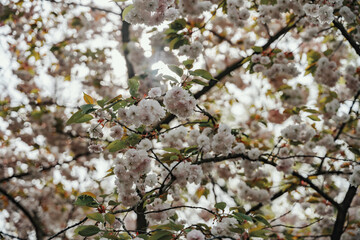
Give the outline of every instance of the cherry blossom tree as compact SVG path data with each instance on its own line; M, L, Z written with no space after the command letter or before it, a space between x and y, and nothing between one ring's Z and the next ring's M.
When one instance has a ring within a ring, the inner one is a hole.
M181 239L196 240L213 239L360 239L360 135L359 112L360 78L360 2L345 0L305 1L299 0L141 0L84 1L68 0L1 0L0 11L1 56L0 101L0 235L2 239L128 239L160 240Z

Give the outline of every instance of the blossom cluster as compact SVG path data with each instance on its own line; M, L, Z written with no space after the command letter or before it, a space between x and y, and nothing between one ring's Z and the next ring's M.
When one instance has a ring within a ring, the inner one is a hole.
M242 27L243 26L245 25L245 21L250 17L250 13L247 8L244 7L244 1L242 0L228 0L227 3L228 8L227 15L228 13L228 18L237 25Z
M170 165L169 169L173 169L172 173L176 178L175 182L174 180L174 186L178 185L180 187L184 187L189 183L200 184L201 180L203 176L203 172L201 166L192 164L190 162L186 162L182 161L183 162L174 162ZM161 173L164 180L169 173L165 171Z
M159 102L153 99L144 99L139 102L138 105L132 105L127 108L120 108L118 111L118 116L125 124L129 125L133 125L137 127L141 125L149 126L156 123L165 116L165 111L163 107L159 103Z
M147 211L151 212L152 211L158 211L160 212L146 214L146 219L152 223L162 223L175 214L175 210L170 208L172 207L167 203L162 201L160 198L156 198L151 204L146 205ZM165 211L160 211L163 210Z
M194 41L191 45L184 45L179 48L179 55L185 55L193 59L197 58L201 53L203 48L202 44L198 41Z
M305 143L312 139L315 136L316 132L314 129L306 124L300 124L298 125L290 125L281 131L281 135L284 137L294 141L297 141Z
M241 181L238 185L239 195L242 199L245 199L249 201L260 202L267 202L269 201L271 196L270 195L268 191L264 189L258 189L249 187L246 183Z
M149 174L151 170L151 161L146 150L141 148L145 145L148 149L149 143L140 143L137 149L128 149L122 157L118 157L115 164L114 172L117 178L115 182L117 187L121 203L125 206L132 206L137 203L140 199L137 192L136 193L136 188L145 191L145 186L153 187L156 183L156 174Z
M344 77L346 81L346 85L348 89L349 88L352 93L356 93L360 88L360 75L358 72L357 74L356 68L352 65L348 65L345 70L345 74Z
M174 1L173 0L169 1L165 0L134 0L133 4L133 8L125 15L125 20L130 23L135 24L145 24L150 26L154 25L158 25L162 23L162 22L166 20L171 21L178 17L179 13L177 9L172 6Z
M330 87L336 86L335 85L340 77L340 72L336 71L337 65L334 61L329 61L327 57L323 57L318 60L317 64L317 68L315 74L315 79L318 83L326 85Z
M333 7L326 5L321 6L317 4L310 4L308 3L304 5L304 10L306 14L307 15L313 18L318 18L321 23L325 23L330 24L334 19L333 11L334 11Z
M353 172L349 179L350 184L356 187L360 185L360 165L356 165L353 170Z
M180 0L179 3L179 10L182 15L187 16L185 15L193 16L197 16L201 14L205 11L211 10L210 9L212 5L212 2L208 1L190 0Z
M211 232L214 236L226 236L231 237L237 239L239 238L238 234L231 231L232 228L236 228L236 226L238 223L236 219L235 218L231 218L227 217L229 218L224 218L220 221L214 226L212 227Z
M190 95L190 93L180 87L176 86L175 85L172 89L167 92L164 98L164 104L167 110L171 113L182 119L190 117L196 105L196 101L194 97Z

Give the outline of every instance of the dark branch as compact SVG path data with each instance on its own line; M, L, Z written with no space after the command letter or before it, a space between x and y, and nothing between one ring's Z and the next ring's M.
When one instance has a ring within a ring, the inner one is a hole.
M0 239L3 239L3 236L8 237L13 239L24 240L24 239L18 237L4 232L0 231Z
M63 4L69 6L70 6L87 7L94 11L100 11L113 14L121 16L121 13L115 12L111 10L107 9L100 8L95 6L92 6L84 4L72 2L63 2L52 0L43 0L45 1L52 2L50 3Z
M12 202L15 206L21 210L30 221L33 226L35 230L36 236L37 239L40 240L43 238L43 234L44 235L39 222L35 219L35 217L31 215L31 214L24 206L8 193L7 192L6 190L0 187L0 193L2 194Z
M276 168L277 164L266 159L261 157L258 159L252 159L247 156L244 154L230 154L232 155L216 157L207 159L203 159L200 161L193 163L198 165L203 163L212 162L220 162L226 160L233 159L237 159L241 158L250 161L259 161L269 165L275 166ZM308 178L303 176L299 173L293 170L292 175L296 177L300 180L307 183L310 187L318 193L325 199L330 202L333 206L339 209L339 204L322 190L318 187Z
M72 160L61 163L57 162L57 163L47 167L45 167L40 170L39 169L39 173L45 172L50 170L57 166L60 166L64 164L69 163L76 160L81 157L84 156L90 155L90 152L85 152L87 153L76 154L78 155L74 156ZM0 178L0 183L6 182L9 181L14 178L22 178L30 175L34 173L35 172L30 171L25 173L14 174L11 176L1 179Z
M334 20L333 23L336 28L339 29L342 34L349 43L353 48L360 57L360 47L351 36L347 31L343 25L339 22L336 20Z
M88 218L86 217L80 221L79 222L69 226L66 228L55 234L49 238L47 239L49 240L54 238L62 234L63 233L64 233L68 230L77 226L85 222L85 220L86 222Z
M278 198L287 192L292 188L292 185L291 185L287 187L286 188L281 190L274 194L271 198L271 202L276 199ZM246 213L247 215L251 213L252 212L259 210L264 204L262 203L258 203L258 204L254 206L249 210Z
M334 225L333 230L331 237L331 240L340 240L341 236L344 231L344 225L348 211L350 207L352 201L356 194L357 189L358 188L350 185L343 201L338 209L336 220Z

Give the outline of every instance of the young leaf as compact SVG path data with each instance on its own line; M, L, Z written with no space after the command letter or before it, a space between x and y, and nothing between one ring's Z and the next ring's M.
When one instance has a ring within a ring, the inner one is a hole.
M319 117L316 115L310 115L307 117L314 121L321 121Z
M214 207L218 209L224 210L226 207L226 203L224 202L220 202L216 203Z
M66 125L69 125L75 123L81 123L89 121L94 118L91 115L83 113L83 112L84 111L80 110L78 111L71 116L66 123Z
M209 84L198 79L193 79L191 82L199 84L199 85L208 86Z
M94 220L98 222L102 222L102 223L104 222L104 218L102 214L98 212L94 212L96 213L87 214L87 217L90 219Z
M180 77L182 77L183 73L183 70L175 65L168 65L169 69L175 73Z
M263 52L263 48L258 46L254 46L251 48L255 51L254 52L258 53L262 53Z
M194 71L189 71L190 74L194 76L199 76L204 78L205 79L210 80L212 79L212 75L207 71L202 69L198 69Z
M149 239L150 240L169 240L173 239L173 236L171 232L170 231L162 230L158 230L160 231L156 231Z
M128 147L128 143L127 143L126 139L122 140L116 140L111 143L106 147L110 152L115 152L123 149L127 147Z
M115 215L114 215L110 213L106 213L105 215L105 219L111 226L115 221Z
M86 104L81 106L80 107L80 108L84 114L87 114L96 110L97 109L95 109L93 104Z
M171 152L175 153L180 154L180 150L179 150L175 148L163 148L164 151Z
M167 75L163 75L163 78L167 80L174 81L172 82L178 83L178 80L171 76Z
M241 222L245 220L247 221L251 221L251 222L253 221L251 217L242 213L238 212L234 212L236 213L233 213L235 218L240 221L241 221Z
M97 202L94 198L88 195L80 195L77 199L74 204L78 206L84 206L91 207L95 208L98 207L99 204Z
M194 66L193 65L194 60L192 59L187 60L183 61L184 66L188 69L190 69Z
M269 227L271 226L269 222L262 216L260 215L256 215L254 218L255 220L264 224Z
M124 17L135 7L132 5L130 5L124 9L122 13L122 19L126 18Z
M83 93L84 96L83 97L86 103L89 104L94 104L95 101L94 100L91 96L85 93Z

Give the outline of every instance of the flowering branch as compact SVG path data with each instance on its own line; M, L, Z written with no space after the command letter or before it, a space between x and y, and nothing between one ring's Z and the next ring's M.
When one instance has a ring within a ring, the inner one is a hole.
M32 216L30 212L19 202L8 193L7 192L6 190L0 187L0 193L2 194L12 202L15 206L21 210L30 221L33 226L35 230L36 238L40 240L42 239L44 234L42 229L41 228L40 223L36 220L34 216Z
M84 218L77 223L74 224L69 226L57 233L53 235L49 238L47 239L49 240L54 238L60 235L70 229L82 224L82 223L86 222L88 218L86 217Z
M219 73L219 74L209 81L208 85L203 87L201 90L194 94L195 99L199 99L202 96L208 92L219 82L223 79L229 74L233 71L243 66L245 62L244 61L247 57L243 57L237 61ZM299 19L293 23L288 25L283 28L277 33L274 36L270 37L266 44L265 43L262 47L263 51L269 48L272 43L295 27L296 25L302 17L299 17ZM159 130L161 129L161 125L170 123L174 118L175 120L175 115L171 114L170 114L159 123L157 125L154 129Z
M259 161L269 165L275 166L276 168L277 164L266 159L261 157L258 159L252 159L247 156L243 154L231 154L227 156L214 157L214 158L203 159L194 163L195 164L199 164L211 162L219 162L230 159L237 159L241 158L250 161ZM325 199L330 202L333 206L339 209L339 204L322 190L318 187L308 178L303 176L299 173L293 170L292 175L296 177L300 180L307 183L314 190L318 193Z

